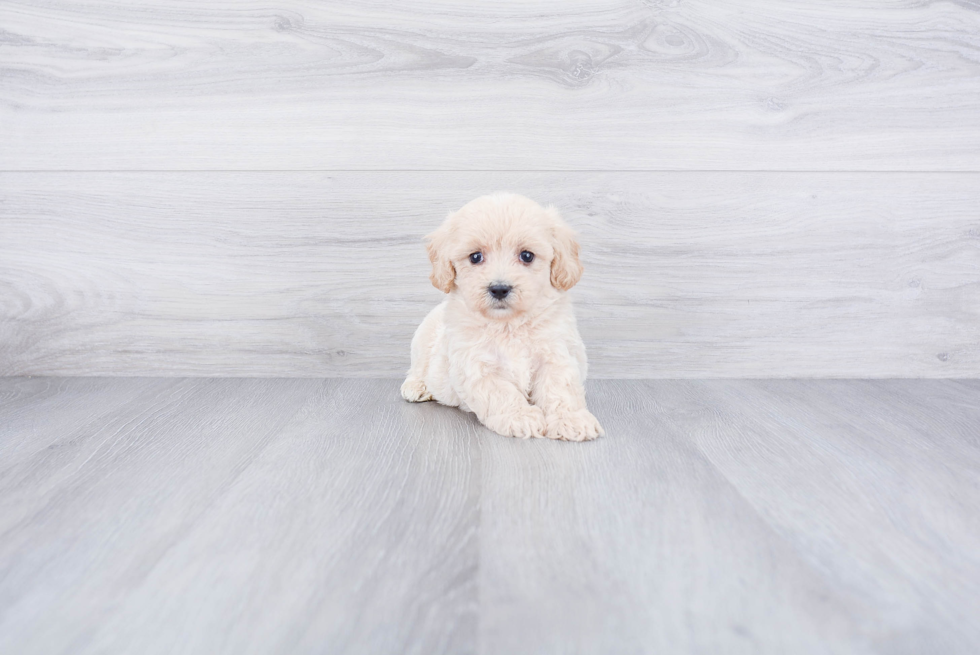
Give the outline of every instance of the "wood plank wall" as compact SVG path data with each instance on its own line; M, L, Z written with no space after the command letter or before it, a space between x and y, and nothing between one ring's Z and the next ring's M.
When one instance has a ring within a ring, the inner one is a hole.
M153 1L137 3L8 0L0 5L0 375L399 376L407 366L411 331L441 295L429 286L421 238L451 210L482 193L509 189L557 206L582 234L587 276L573 292L595 377L980 377L980 5L975 2L707 2L457 2Z

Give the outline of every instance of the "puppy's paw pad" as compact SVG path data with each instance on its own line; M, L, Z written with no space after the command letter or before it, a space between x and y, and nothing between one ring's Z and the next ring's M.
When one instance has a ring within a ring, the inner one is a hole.
M547 432L549 438L573 441L587 441L603 435L604 431L596 418L586 409L563 413L549 417Z
M404 399L410 402L423 402L432 400L432 396L428 391L423 381L419 379L410 377L401 385L401 394Z
M546 426L547 425L544 413L539 408L532 406L527 406L505 417L501 417L494 429L502 435L525 439L532 438L539 438L545 436Z

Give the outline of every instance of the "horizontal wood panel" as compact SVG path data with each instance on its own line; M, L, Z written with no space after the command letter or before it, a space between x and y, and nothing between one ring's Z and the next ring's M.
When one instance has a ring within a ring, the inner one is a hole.
M409 364L409 343L415 327L442 295L428 284L428 263L420 240L450 211L491 190L512 190L558 206L582 235L586 275L573 294L594 377L979 377L980 366L980 174L700 173L224 173L0 173L0 375L400 376Z
M534 170L980 170L980 13L972 2L743 2L729 6L704 0L679 3L622 1L460 3L455 1L314 3L305 0L118 3L8 0L0 5L0 167L4 170L267 169Z

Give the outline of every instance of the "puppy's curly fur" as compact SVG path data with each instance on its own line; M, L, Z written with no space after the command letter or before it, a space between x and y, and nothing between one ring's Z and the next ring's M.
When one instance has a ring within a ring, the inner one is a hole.
M544 208L527 198L513 194L495 194L475 199L453 214L428 238L427 250L433 267L430 278L434 286L449 295L429 313L415 333L411 346L412 364L400 393L410 402L434 401L475 413L484 425L502 435L524 438L539 437L580 441L594 438L604 433L596 418L587 410L583 385L587 370L586 353L566 291L578 282L582 274L577 238L553 207Z

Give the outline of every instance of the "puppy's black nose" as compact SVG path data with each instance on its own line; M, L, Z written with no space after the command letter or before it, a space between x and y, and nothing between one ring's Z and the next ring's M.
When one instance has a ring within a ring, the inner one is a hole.
M499 284L495 284L488 287L488 291L495 299L499 300L503 300L508 294L512 290L512 286L508 285Z

